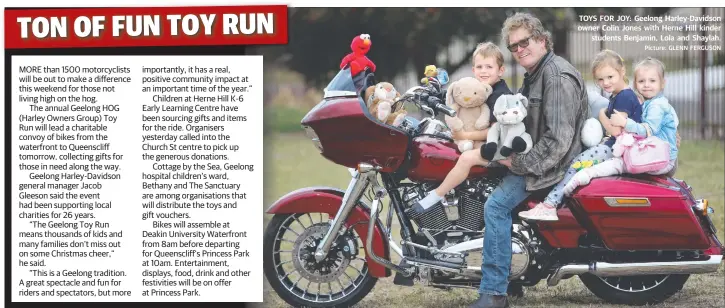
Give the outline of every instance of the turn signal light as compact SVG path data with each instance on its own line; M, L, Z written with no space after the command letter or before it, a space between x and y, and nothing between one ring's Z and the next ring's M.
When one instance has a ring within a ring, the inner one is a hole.
M702 212L704 216L707 216L708 214L709 207L709 203L707 199L703 199L703 210Z
M651 206L650 201L646 198L637 198L615 197L605 197L604 199L607 204L612 207L646 207Z
M645 199L616 199L616 202L620 204L647 204L649 200Z
M695 209L699 211L704 215L702 216L707 216L709 212L710 213L714 213L714 209L712 209L709 205L709 201L706 199L698 199L697 201L696 199L696 203L694 206Z

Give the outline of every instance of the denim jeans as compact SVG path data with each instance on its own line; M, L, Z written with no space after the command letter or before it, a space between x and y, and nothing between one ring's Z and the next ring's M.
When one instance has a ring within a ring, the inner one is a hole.
M524 177L509 172L502 180L500 184L491 194L484 205L484 215L485 225L483 249L482 277L479 290L479 294L502 295L507 295L508 281L510 272L512 253L511 240L512 218L511 211L531 194L526 191L526 185Z

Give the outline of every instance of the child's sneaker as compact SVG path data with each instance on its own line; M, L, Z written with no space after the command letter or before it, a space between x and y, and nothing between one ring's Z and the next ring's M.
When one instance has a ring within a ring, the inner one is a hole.
M519 217L525 220L553 221L558 221L557 211L555 207L548 204L542 202L538 204L532 209L527 211L523 211L519 213Z
M412 208L417 214L423 214L427 212L432 209L433 209L433 205L437 204L437 203L444 198L442 196L438 196L434 189L427 194L427 196L415 203Z

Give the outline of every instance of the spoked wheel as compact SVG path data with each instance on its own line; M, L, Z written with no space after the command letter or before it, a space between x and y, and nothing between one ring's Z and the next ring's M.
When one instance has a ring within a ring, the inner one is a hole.
M663 302L676 293L680 291L688 279L690 275L650 275L618 277L599 277L589 274L580 275L580 279L588 289L598 297L610 303L616 304L637 305L657 304Z
M280 297L292 306L323 307L349 307L360 301L374 286L378 279L369 275L363 244L358 235L351 229L333 243L327 258L318 263L315 259L314 252L329 228L329 216L325 213L299 213L284 215L274 215L264 234L264 272L267 280Z

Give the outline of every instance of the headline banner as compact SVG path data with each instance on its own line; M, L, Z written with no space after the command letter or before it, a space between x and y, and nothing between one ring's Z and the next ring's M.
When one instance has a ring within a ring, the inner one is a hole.
M288 40L288 22L287 5L266 5L262 6L167 7L121 8L53 9L37 9L5 10L5 49L31 48L113 47L136 46L228 45L253 45L286 44Z

